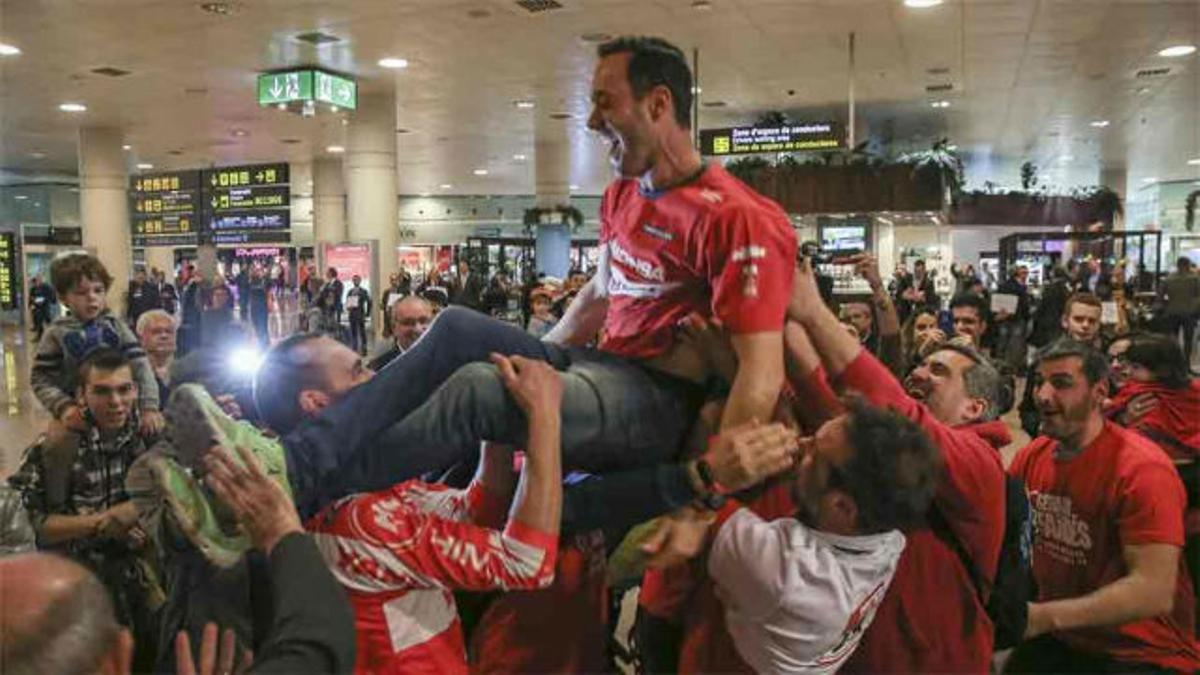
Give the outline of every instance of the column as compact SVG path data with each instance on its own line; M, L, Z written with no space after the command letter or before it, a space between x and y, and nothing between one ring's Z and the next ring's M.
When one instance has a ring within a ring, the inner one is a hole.
M394 97L390 93L382 95L370 95L359 98L359 106L349 126L346 150L343 161L346 199L346 236L351 241L374 241L376 245L376 260L370 281L370 291L373 299L378 301L383 286L397 269L398 211L398 190L396 152L396 114ZM382 326L382 321L373 320L373 329Z
M79 134L80 217L84 247L93 252L103 263L113 278L113 284L108 293L109 307L116 313L122 313L125 293L132 269L131 241L127 189L127 180L121 130L113 128L81 128Z
M339 158L321 158L314 161L312 165L313 196L312 201L313 236L314 246L319 246L323 242L339 242L347 239L346 216L347 198L342 162Z
M546 114L539 112L535 126L535 195L537 208L550 208L569 205L570 146L565 123L560 120L552 120ZM539 226L536 231L535 253L536 271L560 278L565 278L569 271L571 233L568 225L551 224Z

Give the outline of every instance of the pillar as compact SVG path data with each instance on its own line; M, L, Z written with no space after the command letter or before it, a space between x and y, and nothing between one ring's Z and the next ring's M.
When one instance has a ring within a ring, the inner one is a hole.
M339 242L347 239L346 214L347 203L342 161L337 158L322 158L314 161L312 165L313 197L312 205L313 237L314 245L318 246L323 242Z
M552 120L547 115L539 113L535 127L535 198L538 209L569 205L570 147L566 124L560 120ZM536 270L561 279L566 277L570 268L570 250L571 234L569 225L539 225L536 231L535 253Z
M110 308L116 313L122 312L125 293L132 269L131 239L125 158L122 148L122 133L117 128L80 128L79 141L80 216L84 247L93 252L103 263L114 280L108 294Z
M393 94L363 96L348 129L346 150L343 161L346 202L346 238L352 241L375 241L376 259L370 281L370 293L376 301L380 298L382 287L397 268L398 212L398 193L396 149L396 110ZM382 327L382 321L375 320L372 327Z

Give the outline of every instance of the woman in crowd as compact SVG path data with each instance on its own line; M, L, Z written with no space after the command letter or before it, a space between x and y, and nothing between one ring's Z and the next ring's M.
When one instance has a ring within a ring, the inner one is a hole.
M937 315L927 309L921 309L910 316L901 330L902 365L905 375L921 362L928 347L944 342L947 336L938 327Z
M234 318L234 309L231 292L227 285L219 283L213 286L210 293L209 306L202 312L200 324L201 347L210 348L222 348L239 346L247 341L247 332L242 324Z

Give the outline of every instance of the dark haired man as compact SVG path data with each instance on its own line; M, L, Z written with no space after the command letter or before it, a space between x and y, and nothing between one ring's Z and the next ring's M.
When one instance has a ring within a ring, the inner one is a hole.
M1077 292L1070 295L1065 304L1060 320L1060 333L1073 340L1104 350L1106 346L1101 331L1102 304L1099 298L1088 292ZM1032 383L1036 380L1038 364L1034 363L1028 369L1026 380L1027 384L1019 408L1021 426L1032 439L1039 435L1040 415L1034 392L1036 388Z
M92 352L79 367L78 399L83 409L84 428L73 446L49 443L45 437L26 450L20 468L8 481L19 490L38 539L39 547L63 552L93 570L113 595L119 621L132 627L139 641L136 662L141 670L148 670L154 661L153 649L157 636L151 599L161 592L142 553L146 539L123 483L132 461L146 449L138 428L137 406L138 389L130 362L119 350L104 348Z
M874 405L890 408L917 423L939 449L943 468L938 477L932 508L938 511L949 531L937 534L924 528L906 530L907 545L874 621L842 672L988 672L993 647L992 626L972 579L976 574L988 584L993 582L1004 532L1005 494L1004 474L997 449L1010 441L1006 426L996 418L1007 409L1000 374L972 348L948 343L930 354L902 385L851 337L821 302L810 267L804 263L797 271L788 317L800 324L811 340L833 385L858 392ZM972 575L956 551L962 549L976 569Z
M1195 639L1190 578L1181 557L1185 492L1170 460L1153 442L1105 420L1101 410L1108 393L1108 362L1102 353L1092 347L1064 338L1039 353L1036 397L1042 417L1042 434L1019 452L1008 470L1026 483L1034 526L1032 563L1039 599L1029 605L1028 641L1017 648L1007 666L1009 672L1064 672L1197 671L1200 667L1200 652Z
M934 282L931 276L927 274L925 261L920 259L914 262L912 275L906 275L900 278L896 290L897 304L901 323L914 312L925 308L936 314L940 309L940 300L937 294Z
M1195 330L1197 319L1200 315L1200 275L1195 274L1193 262L1188 257L1182 256L1177 260L1177 270L1164 279L1160 293L1164 302L1164 313L1167 325L1167 334L1176 339L1182 332L1182 346L1185 358L1190 366L1195 340Z
M989 325L990 309L985 301L981 296L971 293L963 293L953 297L949 305L955 334L967 338L976 349L982 349L982 342Z
M891 411L856 402L847 413L823 424L814 436L802 442L791 490L798 511L794 517L767 521L734 500L726 501L713 522L707 569L725 608L725 623L741 658L758 672L834 672L853 653L884 598L906 543L901 530L920 525L933 496L941 466L937 450L916 424Z
M605 469L659 461L673 454L696 411L698 384L704 381L703 359L675 339L678 321L693 312L718 318L730 332L739 363L723 421L725 425L770 418L783 379L782 328L795 251L795 233L781 208L749 190L717 165L705 165L692 144L687 115L691 102L691 75L681 50L655 38L622 38L602 46L593 84L594 109L588 125L611 141L613 162L621 177L607 190L601 210L602 253L597 275L585 285L557 327L542 341L504 323L453 306L440 314L421 340L370 381L320 400L292 387L281 394L270 381L295 365L294 343L273 352L256 379L256 399L278 412L298 496L307 509L306 494L335 485L324 479L368 455L375 479L392 482L410 474L408 451L452 445L451 450L472 452L482 430L501 442L522 431L516 413L489 365L467 371L470 376L487 379L468 396L425 402L460 367L484 360L493 352L543 360L580 374L566 383L562 410L580 426L564 428L564 447L585 451L588 468ZM426 417L455 423L426 425L403 444L379 434L423 405ZM605 338L598 350L582 349L603 327ZM305 364L322 363L305 355Z

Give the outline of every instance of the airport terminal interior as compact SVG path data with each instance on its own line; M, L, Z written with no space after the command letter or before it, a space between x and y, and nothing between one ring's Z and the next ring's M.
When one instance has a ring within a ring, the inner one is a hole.
M0 0L0 673L415 673L1200 672L1200 359L1195 328L1200 319L1200 1L1179 0Z

